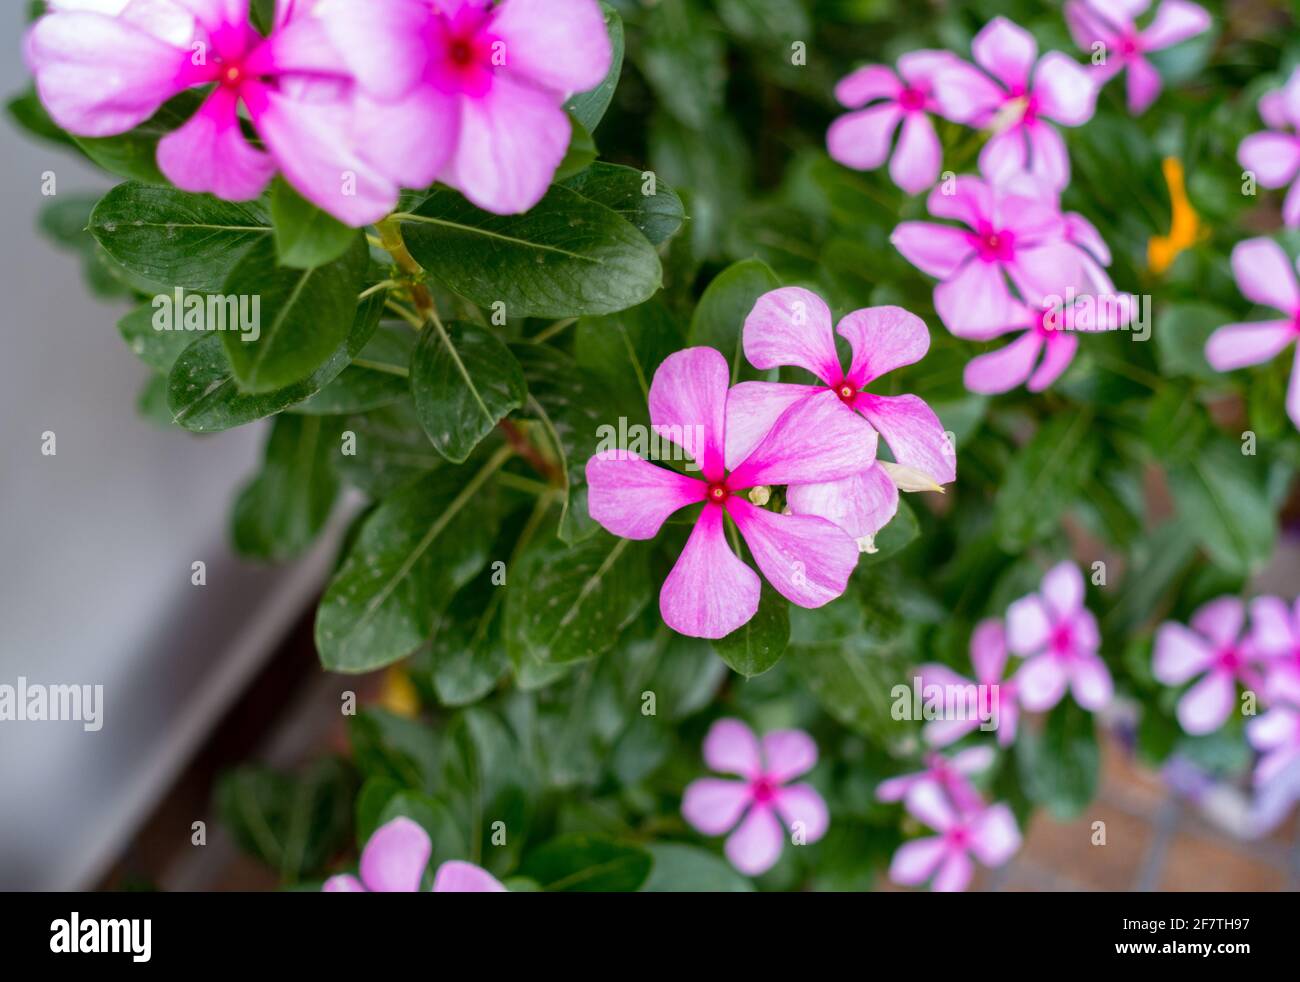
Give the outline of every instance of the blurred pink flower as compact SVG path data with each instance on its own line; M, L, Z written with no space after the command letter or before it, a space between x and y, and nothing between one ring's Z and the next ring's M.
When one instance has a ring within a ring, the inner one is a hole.
M896 883L907 886L918 885L932 878L931 889L941 892L963 891L968 887L974 872L973 856L987 867L997 867L1008 861L1021 846L1021 837L1014 817L1009 807L1000 803L966 812L955 810L937 786L928 783L917 785L908 792L905 803L911 815L941 834L911 840L901 845L892 858L888 876Z
M1176 712L1181 727L1190 734L1204 734L1219 729L1233 711L1238 679L1248 688L1263 693L1262 679L1250 665L1258 658L1244 633L1245 606L1241 598L1226 596L1206 604L1193 614L1190 628L1175 622L1166 622L1157 630L1153 658L1153 675L1164 685L1179 686L1198 676L1202 678L1179 699Z
M980 168L985 174L999 177L1026 171L1058 191L1069 183L1070 165L1064 141L1048 119L1069 127L1084 124L1093 115L1096 93L1095 84L1086 70L1067 55L1053 51L1038 59L1038 46L1032 34L1000 15L989 22L972 40L972 55L983 72L960 59L936 75L934 82L935 99L941 113L948 118L975 127L991 129L993 135L980 153Z
M934 289L934 305L947 329L958 337L977 339L1004 328L1016 314L1016 305L1007 284L1008 277L1025 298L1064 293L1070 287L1083 294L1089 290L1089 274L1082 249L1066 238L1066 223L1052 194L1042 192L1033 197L1024 183L1011 188L969 176L955 178L950 188L942 184L929 194L926 206L933 217L959 221L964 227L920 221L904 221L895 228L890 240L906 259L923 272L942 280Z
M360 3L355 0L320 0L320 14L352 70L373 98L363 103L364 137L389 149L378 163L390 179L407 187L426 187L436 179L457 189L480 208L503 214L527 211L544 195L570 143L571 127L563 106L570 95L597 87L609 70L613 52L597 0L507 0L494 6L489 0L386 0L382 3Z
M923 686L934 685L963 687L977 684L997 693L997 739L1000 746L1007 747L1014 743L1017 730L1019 713L1017 688L1014 680L1003 678L1009 657L1002 620L990 618L977 625L970 641L970 654L975 676L974 682L939 664L925 664L918 669ZM923 732L925 740L933 746L947 746L980 727L981 719L977 718L938 720L928 722Z
M1010 650L1026 659L1015 676L1022 706L1031 711L1045 711L1060 703L1068 686L1079 706L1094 712L1107 707L1113 695L1113 683L1108 669L1097 653L1100 646L1100 637L1096 619L1084 604L1085 584L1080 569L1071 562L1061 562L1044 576L1040 593L1028 595L1012 604L1007 613L1007 636Z
M346 873L329 878L322 887L323 892L418 892L432 850L431 841L425 829L408 817L396 817L373 832L362 853L359 870L360 878ZM506 888L485 870L471 863L453 860L441 863L435 876L432 892L505 892Z
M1296 600L1290 610L1280 597L1257 597L1251 604L1251 648L1259 657L1266 676L1266 694L1269 699L1287 701L1300 707L1300 599Z
M836 84L835 95L840 104L854 111L837 118L826 134L830 156L842 164L860 170L874 170L890 158L890 176L897 186L912 195L932 186L941 174L942 149L929 114L939 111L933 95L933 80L938 71L956 59L947 51L919 50L906 53L897 60L898 74L885 65L869 65L856 70ZM901 120L902 131L891 159L893 136Z
M1127 68L1127 102L1130 114L1141 115L1158 96L1162 86L1161 78L1146 57L1148 53L1170 47L1205 32L1210 27L1210 16L1205 9L1186 0L1162 0L1150 24L1139 31L1134 20L1149 7L1150 0L1069 0L1065 6L1065 19L1074 40L1085 53L1090 55L1099 50L1104 51L1105 62L1091 66L1093 75L1100 87Z
M188 87L214 85L196 115L160 141L156 157L162 173L178 188L234 200L258 198L277 170L309 200L348 224L363 225L381 218L395 205L399 188L369 163L355 137L355 85L339 50L329 42L309 0L281 2L270 37L264 38L249 23L248 0L52 0L49 13L34 24L25 39L25 55L42 101L56 122L75 136L103 137L127 132L152 116L164 103ZM255 148L244 136L238 115L241 103L267 151Z
M1259 100L1258 109L1268 129L1251 134L1244 138L1238 149L1238 160L1242 167L1255 174L1260 185L1271 190L1291 185L1283 204L1282 213L1285 224L1291 228L1300 227L1300 181L1295 180L1300 171L1300 90L1300 68L1296 68L1282 88L1265 93Z
M833 394L789 404L779 418L767 418L761 431L753 430L750 408L729 396L730 365L714 348L694 347L671 354L657 369L649 391L650 418L655 432L692 454L704 480L657 466L626 450L601 451L586 462L589 515L612 534L631 539L652 539L670 514L695 503L705 503L684 549L661 589L660 608L664 621L681 634L710 638L723 637L748 621L758 609L761 580L727 545L723 516L731 517L767 580L789 601L812 609L841 596L859 557L853 539L831 522L812 516L778 514L753 504L737 493L752 487L834 481L862 472L873 462L877 437L870 425L844 407ZM739 451L735 434L746 434L745 446Z
M1279 310L1285 316L1281 319L1230 324L1216 330L1207 341L1205 351L1206 359L1215 370L1224 372L1262 363L1274 358L1300 337L1300 291L1293 265L1277 242L1264 238L1255 238L1238 243L1233 250L1231 261L1238 288L1250 301ZM1300 350L1297 350L1286 401L1287 413L1296 426L1300 428Z
M782 822L794 833L801 833L802 844L820 840L829 826L829 815L823 798L809 783L788 783L811 770L817 762L817 746L807 733L794 729L769 732L759 741L747 725L736 719L720 719L711 726L703 745L703 757L710 770L742 776L743 781L702 777L686 787L681 808L685 819L703 835L715 836L730 832L724 851L734 867L746 875L759 876L773 866L781 853L784 837Z
M831 312L823 300L808 290L790 286L760 296L743 327L743 346L749 362L763 371L785 365L803 368L820 380L820 385L750 381L736 385L729 398L728 458L743 459L781 416L795 407L818 405L829 413L853 419L863 416L888 444L897 463L917 471L936 486L953 482L956 474L956 455L938 418L923 400L914 395L880 396L862 391L865 386L893 370L919 361L929 349L929 334L921 319L901 308L886 306L855 311L842 318L836 331L850 343L852 364L845 371L836 350ZM794 514L818 516L833 522L855 539L876 534L897 512L898 488L885 469L870 463L857 473L831 482L792 482L786 500Z
M1263 785L1271 783L1288 771L1300 767L1300 710L1286 706L1274 708L1247 722L1245 729L1248 741L1261 755L1253 776L1256 785Z
M969 780L970 776L987 770L994 760L994 751L985 745L960 750L950 758L936 752L929 752L924 755L925 770L887 779L878 785L876 795L879 800L889 802L904 800L916 788L926 785L931 785L943 792L963 813L980 810L984 804L982 797Z

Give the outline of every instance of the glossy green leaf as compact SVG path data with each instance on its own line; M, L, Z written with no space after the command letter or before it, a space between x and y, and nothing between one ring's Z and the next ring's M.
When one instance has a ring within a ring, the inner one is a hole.
M333 415L363 413L390 405L406 397L409 391L409 362L417 336L405 325L381 324L371 339L339 376L306 401L292 407L292 412L315 415Z
M625 44L623 23L618 11L603 1L601 5L611 44L611 64L605 78L593 89L573 96L565 106L566 110L588 130L593 133L603 117L612 99L620 77L624 58Z
M133 352L146 364L157 371L165 374L169 373L182 352L195 340L194 334L182 330L158 329L166 326L166 321L156 317L158 310L153 304L137 308L126 315L117 324L119 332Z
M653 245L659 245L679 230L685 219L684 208L680 198L672 188L654 175L623 166L599 162L593 164L581 173L564 182L564 186L599 204L611 209L636 227Z
M784 654L790 638L789 602L764 582L757 613L745 624L726 636L712 642L713 648L726 664L742 676L753 677L771 669Z
M629 892L638 890L649 876L653 862L649 853L638 847L589 836L575 835L554 840L535 850L527 856L519 872L537 883L544 890L555 892Z
M361 235L359 231L344 224L307 201L282 178L278 178L273 185L270 197L270 214L273 223L277 257L281 266L298 269L310 269L330 263L344 255Z

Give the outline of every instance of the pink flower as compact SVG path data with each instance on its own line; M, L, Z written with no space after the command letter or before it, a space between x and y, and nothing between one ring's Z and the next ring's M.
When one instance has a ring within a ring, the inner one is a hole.
M1289 611L1282 599L1274 597L1259 597L1251 603L1252 632L1250 642L1251 649L1262 659L1266 674L1266 693L1269 699L1289 701L1300 707L1300 598Z
M568 147L572 129L562 105L571 94L597 87L609 70L613 54L597 0L507 0L494 6L487 0L387 0L383 3L359 3L354 0L321 0L320 11L330 35L373 100L363 101L364 137L389 149L377 164L394 183L423 188L437 180L458 189L474 204L502 215L528 210L543 196Z
M1088 291L1090 269L1085 266L1083 249L1066 239L1066 224L1053 195L1042 193L1032 197L1022 184L1013 189L966 175L955 179L949 194L943 184L932 191L927 200L928 211L935 217L956 220L966 227L918 221L901 222L891 235L891 243L918 269L943 281L934 288L934 306L948 329L958 337L975 338L1004 327L1016 313L1007 281L1008 276L1024 297L1041 297L1073 287L1080 293Z
M657 369L649 391L649 413L655 432L693 454L704 480L656 466L626 450L603 451L586 464L589 515L612 534L631 539L652 539L670 514L691 504L705 503L685 547L661 589L660 608L664 621L680 634L719 639L747 622L757 610L761 585L758 576L730 550L724 531L724 517L731 517L767 580L791 602L814 609L842 594L859 555L853 540L830 521L811 516L778 514L753 504L736 492L759 486L835 481L862 472L874 458L876 435L865 421L844 410L838 399L809 399L764 422L765 429L757 433L746 405L729 394L730 364L717 350L700 346L673 353ZM737 434L745 436L743 453L737 450Z
M1207 340L1205 351L1206 359L1215 370L1225 372L1268 361L1282 352L1300 336L1300 290L1292 264L1278 244L1266 238L1255 238L1236 244L1231 259L1238 287L1246 297L1256 303L1279 310L1285 316L1281 319L1231 324L1220 328ZM1288 390L1286 406L1288 415L1296 426L1300 428L1300 351L1298 351Z
M1202 7L1184 0L1162 0L1150 25L1139 31L1134 20L1148 8L1150 0L1069 0L1065 6L1065 20L1075 41L1088 55L1099 50L1104 51L1105 61L1092 67L1093 75L1100 87L1127 68L1127 101L1130 114L1141 115L1159 95L1162 83L1159 75L1146 57L1148 53L1170 47L1206 31L1210 25L1210 16Z
M1260 184L1267 188L1291 187L1284 200L1282 212L1285 224L1290 227L1300 227L1300 181L1294 181L1300 170L1300 122L1300 68L1296 68L1282 88L1265 93L1259 100L1259 112L1269 129L1248 135L1239 146L1238 159L1243 168L1254 173Z
M1261 755L1253 777L1256 785L1270 784L1286 772L1300 767L1300 711L1287 707L1277 707L1248 722L1245 728L1248 741Z
M808 783L789 784L791 780L808 772L817 764L817 746L806 732L792 729L767 733L760 744L751 728L735 718L715 721L704 741L703 757L712 771L739 775L744 781L702 777L686 787L681 808L685 819L703 835L715 836L730 832L724 851L734 867L749 877L763 874L773 866L781 853L784 836L782 822L805 843L817 841L825 834L829 823L828 809L819 793Z
M781 415L792 410L824 413L847 422L862 416L871 424L858 430L858 439L870 441L873 451L860 471L833 481L791 482L786 502L796 515L817 515L833 522L855 539L874 534L896 514L899 492L886 467L873 466L875 430L885 438L898 464L917 472L935 486L955 481L955 453L938 418L916 395L877 396L861 389L894 369L920 361L929 348L929 334L922 320L901 308L885 306L859 310L846 315L835 330L848 341L853 355L848 370L843 369L835 345L831 313L824 301L809 290L793 287L771 291L758 298L743 327L743 346L749 362L763 371L785 365L804 368L821 381L819 385L746 381L733 388L729 404L736 417L727 434L728 457L743 457L759 442Z
M1201 679L1180 698L1176 712L1180 725L1188 734L1206 734L1221 727L1233 710L1238 679L1249 689L1263 691L1262 681L1249 665L1258 658L1243 634L1246 607L1238 597L1221 597L1203 606L1193 615L1190 628L1175 622L1163 623L1156 634L1153 659L1153 674L1163 685L1178 686L1199 675Z
M989 747L973 747L960 751L950 758L936 752L929 752L924 755L925 770L888 779L878 785L876 795L879 800L889 802L904 800L916 789L925 785L933 786L944 793L963 812L979 811L983 806L983 799L969 780L970 776L986 770L993 763L994 753Z
M1031 711L1045 711L1060 703L1068 686L1079 706L1094 712L1107 707L1113 695L1113 684L1109 671L1097 653L1101 641L1096 619L1084 604L1085 581L1078 567L1068 561L1054 567L1043 577L1040 594L1031 594L1013 603L1007 613L1007 634L1010 650L1026 659L1015 676L1022 706Z
M322 888L324 892L418 892L432 849L430 838L419 824L406 817L396 817L374 831L362 854L359 868L360 878L347 874L336 875L327 880ZM441 863L435 876L433 892L505 892L506 888L488 872L473 864L454 860Z
M1014 743L1018 726L1019 708L1016 682L1003 677L1009 659L1003 623L997 619L988 619L977 625L970 642L970 655L975 674L975 683L940 664L926 664L919 668L923 686L935 685L956 687L947 691L957 692L978 684L997 696L997 739L1000 746L1007 747ZM932 746L943 747L953 743L982 725L979 716L967 713L967 719L947 719L928 722L924 730L924 739Z
M895 852L889 870L890 879L901 885L915 886L933 878L932 889L941 892L957 892L967 889L974 872L973 856L988 867L1001 866L1020 848L1021 838L1014 816L1006 804L997 804L971 811L955 811L941 791L932 784L921 784L907 794L906 805L912 815L941 834L907 841Z
M1030 33L1003 17L995 17L972 40L973 59L987 74L960 60L943 71L935 78L935 97L941 112L950 119L992 131L993 135L980 153L980 166L984 173L1001 177L1027 171L1057 191L1069 182L1070 164L1064 141L1048 119L1066 126L1082 125L1093 115L1096 93L1094 83L1085 69L1063 53L1053 51L1037 59L1038 45Z
M902 122L902 133L890 162L890 176L897 186L912 195L932 186L941 174L942 147L928 114L939 110L932 91L936 73L956 59L946 51L919 50L903 54L898 61L898 74L885 65L868 65L853 72L838 83L834 92L839 103L855 111L839 117L829 129L827 139L830 156L842 164L860 170L875 170L889 157L895 131Z
M51 0L51 12L37 21L26 36L25 53L43 103L58 124L75 135L101 137L127 132L152 116L162 104L188 87L214 85L195 116L159 142L157 160L164 175L181 190L211 193L233 201L257 198L278 169L302 195L345 222L359 226L383 217L397 201L398 187L379 174L355 141L354 83L338 50L330 43L313 11L314 0L281 1L271 35L264 39L249 23L248 0ZM240 123L241 104L267 150L257 149L245 139Z

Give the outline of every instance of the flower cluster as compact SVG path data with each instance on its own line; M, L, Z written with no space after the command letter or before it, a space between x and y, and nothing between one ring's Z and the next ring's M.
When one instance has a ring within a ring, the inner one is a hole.
M167 101L187 90L204 87L203 104L185 124L159 141L158 168L178 188L239 201L258 198L276 172L317 206L352 226L376 222L395 208L401 187L422 188L441 180L490 212L524 212L541 198L568 147L571 125L562 105L569 96L600 84L613 57L601 10L594 0L387 0L362 4L349 0L281 0L265 37L252 24L248 0L49 0L49 13L31 27L24 50L41 98L56 123L75 136L102 137L125 133L152 117ZM257 145L245 129L241 106Z
M761 296L743 326L743 351L757 369L792 364L813 373L820 385L744 382L732 386L728 360L714 348L695 347L673 353L659 365L649 390L649 413L655 433L694 454L702 479L658 466L623 448L598 452L586 465L589 513L609 532L630 539L653 539L670 515L689 506L702 505L684 549L662 587L659 607L666 623L681 634L717 639L747 623L759 609L760 580L726 543L725 518L730 518L768 582L793 604L816 609L843 594L862 549L897 510L897 487L937 487L955 478L955 453L935 414L915 395L883 397L861 391L867 384L895 368L917 362L928 351L929 335L920 319L895 306L854 311L839 322L838 331L853 351L850 367L845 371L836 352L830 311L818 296L800 288L785 288ZM894 453L893 463L876 460L878 433ZM770 487L787 486L780 511Z

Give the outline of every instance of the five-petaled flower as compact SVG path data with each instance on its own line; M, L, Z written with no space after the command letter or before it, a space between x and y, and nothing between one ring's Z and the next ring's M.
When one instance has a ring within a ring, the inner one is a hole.
M329 878L321 888L326 892L418 892L432 852L431 839L423 827L407 817L399 816L379 827L371 836L362 852L358 876L342 874ZM432 892L505 892L506 888L489 873L476 865L461 860L448 860L439 866L434 878Z
M827 808L820 794L808 783L789 783L815 767L818 749L809 735L798 729L767 732L760 743L748 725L734 718L715 721L703 743L704 762L714 771L738 775L743 779L700 778L688 785L683 794L682 811L688 822L704 835L719 836L733 829L724 848L731 865L746 875L758 876L770 869L780 856L784 837L782 821L803 845L822 838L829 824Z
M1278 244L1267 238L1255 238L1236 244L1231 261L1238 288L1248 299L1281 312L1284 318L1226 325L1216 330L1206 342L1205 357L1215 370L1224 372L1270 361L1300 337L1300 289L1294 267ZM1293 423L1300 428L1300 347L1296 353L1286 400L1286 410Z
M986 866L995 867L1005 864L1020 847L1021 835L1010 808L1002 803L967 810L953 804L934 783L921 783L906 794L905 804L909 813L940 834L910 840L899 847L891 860L889 878L900 885L915 886L932 879L931 889L941 892L965 891L974 875L973 856Z
M1000 179L1026 172L1052 190L1064 189L1070 178L1070 164L1064 141L1048 119L1069 127L1086 123L1093 115L1096 93L1095 84L1085 69L1063 53L1052 51L1038 59L1037 42L1029 32L1000 15L988 23L972 40L972 55L983 72L960 59L935 75L935 97L941 112L948 118L976 127L990 129L993 134L980 153L980 168L986 174Z
M974 683L946 666L935 663L922 665L918 670L923 686L937 685L951 693L975 693L973 704L971 697L963 695L965 712L958 718L939 719L928 722L922 734L931 746L943 747L955 742L979 727L983 721L976 711L982 705L995 707L998 744L1005 747L1014 743L1019 719L1017 680L1004 678L1009 657L1004 626L1000 619L990 618L977 625L970 640L970 655L975 677ZM976 685L983 686L989 694L986 702L981 703Z
M1207 603L1194 613L1189 627L1172 621L1162 624L1156 635L1153 657L1153 674L1163 685L1180 686L1197 676L1202 676L1179 700L1176 711L1178 720L1186 732L1197 735L1212 732L1224 724L1233 710L1238 679L1249 689L1262 693L1263 683L1253 663L1259 660L1248 635L1244 634L1245 605L1240 598L1228 596Z
M728 456L745 457L784 413L796 409L855 419L860 413L886 441L898 464L912 471L929 490L956 480L956 454L938 416L916 395L881 396L863 391L864 387L892 370L918 362L929 349L929 334L921 319L899 307L874 307L851 312L834 329L849 342L853 358L845 371L836 350L830 310L822 299L806 289L791 287L768 292L760 297L743 325L743 348L750 363L762 371L788 365L805 369L820 381L820 385L751 381L734 386L728 402L735 415L727 434ZM835 523L855 539L875 535L898 511L898 487L886 466L870 465L856 473L834 481L791 482L786 501L794 514L819 516Z
M1012 652L1026 658L1015 676L1022 707L1034 712L1047 710L1059 703L1068 687L1079 705L1091 712L1106 708L1113 694L1113 683L1108 669L1098 654L1100 638L1096 617L1084 605L1085 583L1079 568L1070 562L1061 562L1043 577L1040 593L1031 594L1013 603L1007 611L1007 640Z
M1134 115L1141 115L1159 95L1162 85L1161 77L1146 56L1151 52L1171 47L1206 31L1210 25L1210 16L1202 7L1186 0L1162 0L1150 24L1140 30L1134 21L1148 8L1150 0L1069 0L1065 6L1065 19L1074 40L1085 53L1093 56L1100 54L1104 60L1093 62L1092 71L1099 87L1126 70L1126 89L1128 110Z
M791 602L812 609L841 596L858 559L857 545L841 528L819 517L780 514L753 504L738 492L754 487L835 481L864 471L875 458L876 434L865 420L844 410L837 399L809 400L789 407L778 419L765 418L763 431L757 435L746 405L730 397L730 365L718 350L698 346L673 353L659 365L649 390L649 414L656 433L694 454L704 480L653 464L626 450L602 451L586 463L589 514L610 533L630 539L653 539L669 515L690 505L704 503L687 543L661 589L660 608L664 621L682 635L721 638L750 620L759 609L760 578L728 547L724 525L730 516L769 583Z

